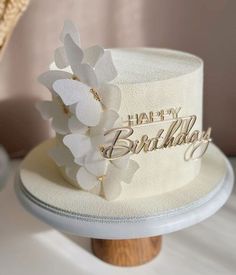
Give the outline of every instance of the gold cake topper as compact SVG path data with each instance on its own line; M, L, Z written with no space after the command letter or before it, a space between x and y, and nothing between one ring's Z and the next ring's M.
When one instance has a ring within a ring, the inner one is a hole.
M125 126L108 130L105 134L105 136L114 136L110 144L100 146L100 150L104 158L107 159L112 160L120 158L128 154L138 154L142 152L146 153L149 152L161 149L169 148L187 144L188 146L183 157L186 161L199 159L204 155L211 141L211 128L209 128L205 131L193 130L195 124L197 119L196 115L192 115L184 117L179 117L179 113L182 107L175 108L163 109L159 111L151 111L147 113L143 113L132 115L128 115L128 120L124 121ZM136 127L141 127L161 124L163 122L170 122L168 129L160 128L154 137L150 137L146 134L142 135L140 139L131 140L131 139Z

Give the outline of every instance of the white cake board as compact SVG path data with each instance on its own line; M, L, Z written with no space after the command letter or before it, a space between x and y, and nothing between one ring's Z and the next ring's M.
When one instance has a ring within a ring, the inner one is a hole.
M206 165L209 160L213 161L211 170L202 170L199 180L202 176L207 179L207 184L211 186L211 190L205 189L198 192L198 196L193 200L189 190L183 190L183 192L189 192L189 196L193 201L170 210L171 202L168 210L160 210L158 203L158 196L153 198L145 198L145 202L150 200L150 204L156 203L157 207L156 213L148 214L133 215L125 212L133 212L127 206L133 206L140 205L144 201L140 199L130 202L121 202L115 203L105 202L101 198L97 199L95 195L88 194L80 190L77 196L86 197L89 213L85 214L83 209L79 212L80 201L78 201L78 205L69 207L75 207L76 211L68 211L68 209L59 208L56 204L61 202L64 206L65 201L55 202L53 206L48 203L51 191L56 197L58 192L56 183L52 185L52 189L48 188L48 194L41 197L40 185L47 177L47 171L44 171L44 177L35 178L36 182L32 182L32 190L28 190L31 186L32 174L41 173L33 170L36 164L50 166L46 154L44 158L47 142L40 145L29 154L27 164L27 157L21 167L21 172L28 167L31 174L17 175L16 180L16 192L20 201L27 210L37 217L53 227L61 231L80 236L104 239L128 239L155 236L169 233L180 230L198 223L209 217L222 207L230 195L233 187L234 177L232 167L223 153L214 146L209 151L208 155L203 163ZM102 212L102 204L105 203L105 210L110 205L113 212L116 207L119 209L120 204L127 208L123 215L117 211L117 216L108 216ZM212 173L217 174L217 180L212 176L214 180L214 184L210 183L209 178L205 173ZM166 195L166 199L171 200L169 199L182 190L178 190L172 194ZM35 158L37 155L37 149L42 154L40 159ZM100 206L100 212L96 215L92 215L92 211L97 211ZM98 208L89 208L90 201ZM221 166L225 168L218 175L217 172ZM63 200L72 200L64 195ZM59 188L68 188L63 185ZM214 172L214 163L216 166ZM59 171L57 176L60 177ZM151 209L153 212L153 204ZM214 156L212 160L211 156Z

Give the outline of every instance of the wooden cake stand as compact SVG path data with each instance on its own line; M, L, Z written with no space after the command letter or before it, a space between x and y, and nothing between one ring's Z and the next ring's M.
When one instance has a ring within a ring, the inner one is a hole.
M45 222L58 230L79 236L92 238L92 249L95 255L104 261L114 265L123 266L133 266L140 265L149 261L155 257L160 251L161 247L161 235L169 233L183 229L198 223L209 217L222 207L230 195L233 187L234 177L232 168L225 156L220 152L222 158L226 165L224 176L218 180L213 190L190 204L163 212L159 212L155 215L138 216L132 217L115 216L110 217L99 215L88 215L70 212L61 208L46 203L33 194L34 190L40 189L43 184L41 174L32 184L33 188L31 193L26 187L25 178L23 181L20 172L16 178L15 188L17 196L24 207L34 215ZM46 168L42 167L46 161L40 161L41 169L45 175ZM59 199L68 199L69 195L64 196L64 192ZM95 211L101 211L102 207L95 207ZM159 203L157 200L152 198L151 203ZM55 195L54 191L51 187L48 191ZM27 185L31 187L31 180L29 180ZM211 174L216 170L213 165ZM28 161L31 165L33 158ZM136 206L141 207L139 201ZM30 153L33 157L34 152ZM61 185L60 188L66 188ZM32 174L32 166L30 171ZM105 207L106 212L108 207ZM85 201L87 202L87 196Z

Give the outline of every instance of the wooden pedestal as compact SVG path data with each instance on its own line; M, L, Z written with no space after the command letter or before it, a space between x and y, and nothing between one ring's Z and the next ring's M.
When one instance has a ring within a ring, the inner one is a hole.
M110 240L96 239L92 239L92 248L93 252L97 257L106 262L114 265L121 266L135 266L143 264L151 260L160 252L161 246L161 235L156 237L142 238L137 239L119 240Z

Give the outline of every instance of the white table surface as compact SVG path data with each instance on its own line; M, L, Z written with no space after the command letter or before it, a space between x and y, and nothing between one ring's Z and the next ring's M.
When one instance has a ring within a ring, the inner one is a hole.
M60 275L107 274L111 275L116 274L134 274L139 275L144 274L167 275L171 274L192 275L236 275L236 190L234 189L233 193L224 207L213 216L207 220L199 224L184 230L164 236L163 248L159 256L149 263L140 267L124 268L111 266L101 261L92 255L90 248L90 239L65 235L51 228L34 217L24 210L16 198L13 187L15 170L18 166L19 162L12 162L12 171L5 189L0 194L0 275L46 275L53 274ZM234 166L236 169L236 159L230 159Z

